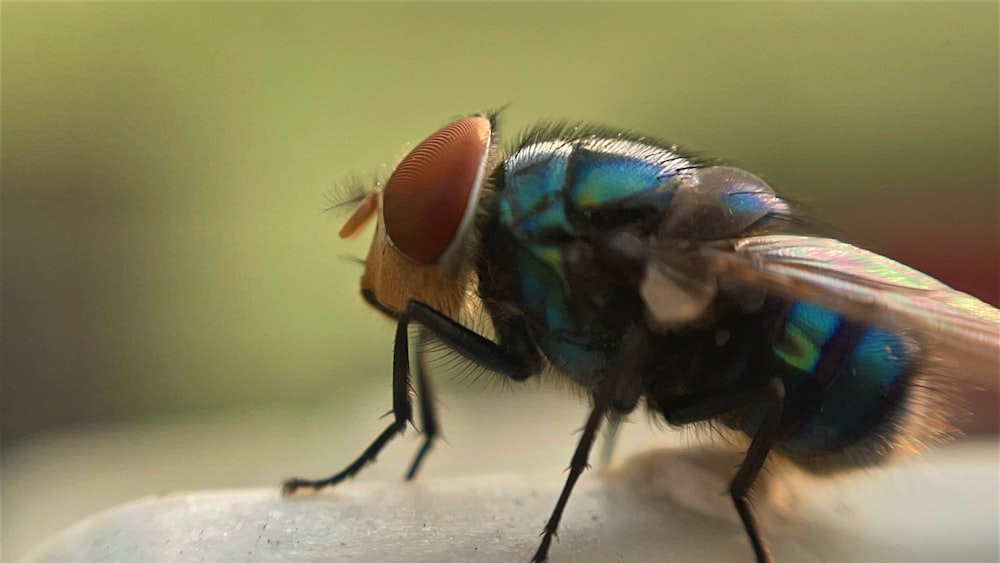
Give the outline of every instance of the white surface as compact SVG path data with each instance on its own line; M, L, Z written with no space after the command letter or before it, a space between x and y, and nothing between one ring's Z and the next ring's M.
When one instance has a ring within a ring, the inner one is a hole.
M327 492L282 499L275 488L176 494L134 502L85 519L34 550L28 561L527 561L562 484L562 475L548 473L432 479L407 484L396 482L348 483ZM792 483L791 490L772 486L768 498L781 509L764 511L764 529L777 561L998 561L998 523L997 443L990 442L946 447L916 463L825 484ZM661 449L633 458L608 476L587 472L571 498L558 541L552 547L552 561L752 561L751 551L722 491L724 480L712 467L723 465L706 454Z
M340 404L317 404L311 408L258 410L94 426L42 434L2 448L2 517L0 521L0 562L16 561L45 538L96 512L142 498L179 492L245 488L276 489L287 477L322 477L340 469L361 452L389 421L380 418L391 406L388 383L363 395L352 389L339 390L351 397ZM586 402L563 390L533 383L503 388L485 378L479 382L441 382L439 412L444 438L429 454L420 475L421 481L450 477L538 471L559 479L570 458L588 411ZM419 436L411 430L388 445L376 464L369 466L354 481L399 483L419 445ZM617 451L620 457L655 446L684 444L683 433L650 428L644 415L636 415L634 424L625 424Z

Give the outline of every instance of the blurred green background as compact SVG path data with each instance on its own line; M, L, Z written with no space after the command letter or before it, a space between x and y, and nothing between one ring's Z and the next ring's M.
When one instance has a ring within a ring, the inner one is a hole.
M995 304L1000 294L1000 181L998 177L998 4L890 4L328 4L2 3L2 445L6 448L80 425L260 408L344 408L366 392L388 393L392 327L366 308L356 294L360 268L341 259L344 254L364 255L367 241L338 241L339 220L324 213L324 194L345 177L386 172L406 148L454 116L511 103L501 122L507 138L539 118L561 117L597 121L655 134L751 169L868 248L893 256Z

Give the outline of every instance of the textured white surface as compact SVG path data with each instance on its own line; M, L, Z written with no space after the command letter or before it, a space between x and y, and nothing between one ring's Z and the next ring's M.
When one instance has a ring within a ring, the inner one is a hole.
M27 559L43 561L527 561L563 482L558 474L532 474L428 479L408 484L393 482L347 483L331 491L282 499L274 488L176 494L141 500L89 517L38 546ZM765 510L763 526L778 561L998 561L998 494L996 441L946 447L916 463L825 484L801 483L771 487L766 496L781 510ZM559 538L552 548L552 561L752 561L752 555L723 491L723 479L715 469L724 458L676 450L655 450L632 458L611 474L586 473L569 504Z
M352 396L342 404L321 404L309 409L265 409L114 424L52 432L3 448L0 478L2 513L0 524L0 561L16 561L46 538L88 516L137 499L185 491L257 488L276 489L284 477L322 477L345 466L388 422L379 418L391 407L388 384L365 395ZM577 445L577 431L589 413L586 402L562 390L532 384L506 389L466 383L458 390L442 382L440 414L444 437L428 456L420 475L420 481L501 473L524 474L539 472L558 479ZM374 463L357 476L356 482L398 483L420 444L420 435L411 430L390 444ZM619 460L649 448L685 444L684 433L652 428L638 414L635 423L624 425L616 450Z

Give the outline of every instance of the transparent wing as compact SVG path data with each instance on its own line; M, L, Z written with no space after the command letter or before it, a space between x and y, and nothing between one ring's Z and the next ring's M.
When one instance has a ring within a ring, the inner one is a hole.
M917 332L932 352L955 367L956 374L973 379L992 388L1000 386L1000 310L964 293L955 290L924 274L885 257L834 239L791 235L770 235L745 238L727 244L711 243L685 250L653 249L642 294L644 298L658 292L676 299L679 293L684 295L688 306L704 301L704 295L730 285L754 287L835 310L855 320L898 330ZM646 298L647 308L667 307L665 302Z

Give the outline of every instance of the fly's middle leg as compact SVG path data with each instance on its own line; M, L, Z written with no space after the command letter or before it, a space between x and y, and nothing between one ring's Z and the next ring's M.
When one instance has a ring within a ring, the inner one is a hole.
M594 393L594 405L584 427L582 434L570 463L569 474L555 507L543 530L541 542L531 561L537 563L548 561L548 553L552 540L556 535L561 518L573 489L583 471L589 467L588 461L590 452L602 421L612 412L616 414L633 410L640 396L642 371L648 345L646 332L634 326L626 332L619 350L610 366L604 379Z

